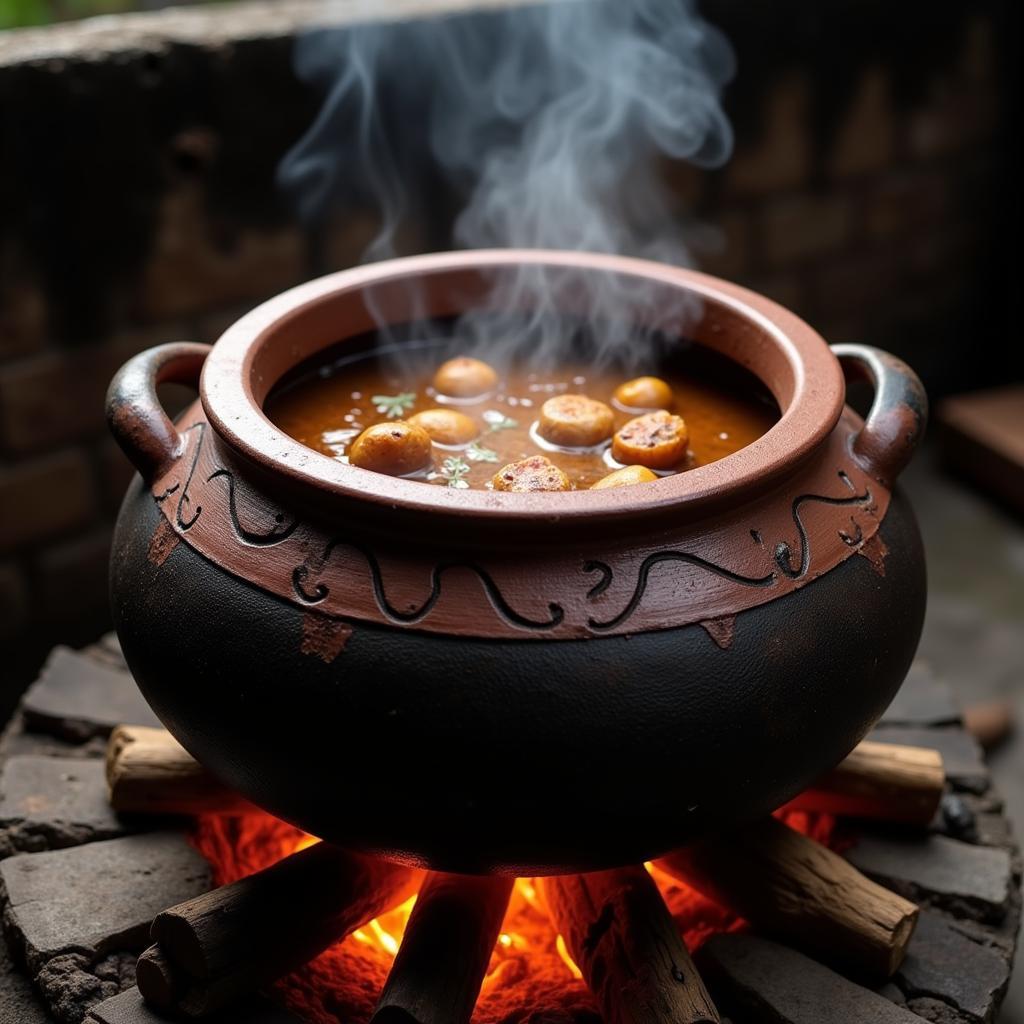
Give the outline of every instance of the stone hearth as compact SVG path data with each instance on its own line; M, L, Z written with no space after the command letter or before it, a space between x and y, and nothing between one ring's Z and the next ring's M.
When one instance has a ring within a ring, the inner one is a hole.
M160 1019L144 1006L134 985L135 958L148 942L148 926L155 913L211 887L207 865L185 840L183 828L168 828L168 823L121 819L109 809L102 764L105 737L116 723L153 724L154 719L123 664L114 638L82 651L56 648L0 740L0 889L6 945L0 948L0 1021L4 1024L156 1024ZM872 825L846 856L867 875L921 904L922 914L904 964L890 982L873 991L794 950L752 933L718 935L702 947L697 960L715 999L734 1024L851 1022L963 1024L994 1021L1007 985L1015 951L1021 904L1021 859L977 744L964 730L949 690L917 665L871 739L935 747L944 755L949 783L941 811L925 836ZM302 1024L294 1015L272 1004L268 995L216 1018L225 1024ZM555 1017L530 1024L570 1024Z

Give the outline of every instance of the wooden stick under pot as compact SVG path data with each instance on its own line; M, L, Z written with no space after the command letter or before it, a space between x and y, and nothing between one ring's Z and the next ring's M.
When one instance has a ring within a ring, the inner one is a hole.
M416 893L423 872L318 842L259 872L166 910L155 917L150 934L155 944L140 957L137 974L140 993L154 1008L203 1017L306 963L333 943Z
M636 866L606 871L535 879L534 884L549 915L596 999L605 1024L718 1024L719 1016L654 881L643 866Z
M421 888L391 970L372 1019L372 1024L469 1024L510 897L514 879L507 877L471 876L430 873Z
M655 862L655 866L743 917L761 931L778 936L815 957L838 961L868 979L888 979L902 962L918 916L918 906L865 877L847 861L823 845L771 818L696 840Z

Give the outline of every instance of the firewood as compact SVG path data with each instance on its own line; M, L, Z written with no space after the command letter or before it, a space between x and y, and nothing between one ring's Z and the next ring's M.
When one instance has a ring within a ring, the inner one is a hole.
M512 878L431 873L423 884L409 920L405 934L372 1019L372 1024L468 1024L504 917L513 884Z
M127 813L162 814L239 813L253 807L214 778L165 729L122 725L113 730L107 747L106 770L110 803L115 811Z
M174 1019L206 1017L229 1005L234 1005L248 994L249 988L237 989L237 980L232 974L205 982L200 982L190 977L170 962L157 945L152 945L139 957L136 969L136 984L147 1005L161 1013L172 1015Z
M721 1020L692 961L675 924L653 880L642 866L600 872L538 879L535 884L553 922L596 999L605 1024L696 1024Z
M865 877L838 854L773 818L767 819L698 840L655 862L658 867L744 918L760 930L775 935L816 956L834 959L867 978L889 978L901 964L917 919L918 906Z
M253 991L248 982L243 982L234 974L203 982L188 978L171 965L175 983L178 987L173 1005L161 1011L170 1015L172 1019L193 1019L202 1018L215 1014L218 1022L235 1019L231 1011L244 1004ZM149 999L140 983L138 987L147 1003ZM225 1006L233 1009L225 1010Z
M183 975L174 968L157 945L152 945L141 954L136 964L136 983L145 1000L150 1006L159 1011L172 1011L188 985Z
M150 932L160 955L150 954L138 984L143 996L156 1004L169 999L172 1006L160 1006L194 1016L203 1016L266 984L318 955L328 946L415 893L423 872L319 843L250 876L164 911L155 918Z
M136 984L147 1005L161 1013L172 1014L176 1018L203 1018L228 1004L233 1004L248 994L249 987L238 988L236 976L230 974L204 983L192 978L168 960L158 945L152 945L140 956L136 968Z
M945 783L945 774L941 754L933 749L863 741L835 769L818 779L812 787L794 799L786 808L824 812L839 815L925 826L932 822L941 800Z

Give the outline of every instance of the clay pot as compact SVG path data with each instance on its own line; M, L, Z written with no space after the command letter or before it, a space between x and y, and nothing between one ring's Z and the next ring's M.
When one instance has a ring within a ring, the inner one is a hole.
M893 484L924 430L926 402L919 380L901 361L867 346L829 346L800 319L764 297L711 277L642 261L575 253L496 251L436 255L386 262L334 274L283 293L242 318L212 347L170 343L134 357L110 385L110 428L139 470L119 516L112 563L113 613L126 658L147 698L170 731L207 767L255 803L317 835L359 849L450 871L526 874L599 868L651 859L712 825L766 814L841 759L870 729L901 683L919 639L925 599L924 559L912 512ZM412 281L429 316L457 314L525 262L638 280L668 305L685 293L701 297L704 313L689 335L753 371L773 393L783 416L762 438L733 456L642 487L540 494L457 491L373 474L314 453L280 432L260 411L269 390L288 370L325 347L373 328L370 308L393 324L414 319ZM199 383L200 399L173 425L158 405L155 384L170 380ZM876 396L866 422L844 405L844 370L871 378Z

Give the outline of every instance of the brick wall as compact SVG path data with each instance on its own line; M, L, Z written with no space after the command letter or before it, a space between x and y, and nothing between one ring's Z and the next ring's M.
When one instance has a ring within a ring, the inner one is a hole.
M737 148L728 166L699 182L699 203L706 220L719 225L726 245L700 259L704 268L743 281L789 305L832 341L865 341L893 349L913 363L934 394L975 386L1006 375L1007 363L977 360L979 335L985 336L981 349L997 356L1015 286L1010 279L1016 224L1006 214L1015 202L1009 189L1011 131L1016 119L1006 77L1011 59L1001 34L1018 24L1008 5L945 5L925 23L914 4L895 10L870 2L825 4L826 12L791 1L774 7L777 17L768 24L755 22L771 5L715 5L719 20L737 46L739 73L730 102L737 130ZM804 38L793 40L803 19Z
M0 440L0 637L7 642L9 683L0 682L0 718L46 646L58 640L84 642L106 625L105 567L112 521L130 471L104 430L101 399L111 374L132 352L177 337L211 342L242 310L307 277L356 262L374 223L368 212L347 210L312 235L300 229L273 184L276 162L310 122L319 102L290 71L295 29L325 17L319 3L244 4L232 11L185 10L0 35ZM734 42L740 71L727 99L737 132L736 154L724 170L710 174L675 165L665 169L681 205L718 230L698 234L702 268L752 285L798 311L833 341L862 339L893 348L918 365L936 392L1001 376L1006 363L972 359L997 339L1010 310L1009 278L999 259L1015 227L1003 212L1010 185L1008 83L1017 15L1009 3L949 5L922 24L918 5L794 0L763 6L711 0L702 7ZM446 245L443 222L412 231L409 249ZM436 2L400 0L391 12L411 17ZM450 0L443 6L485 8L504 0Z

